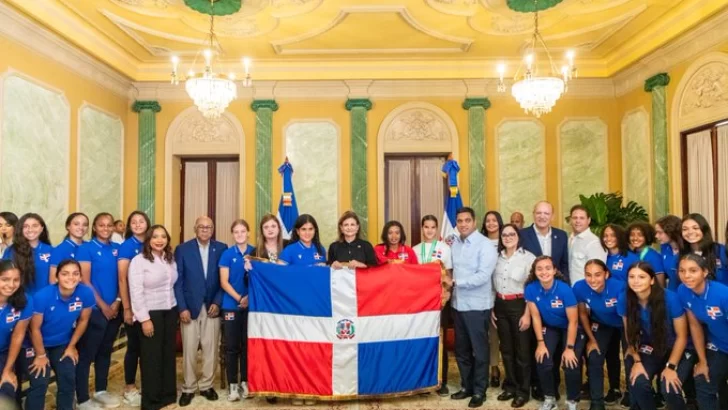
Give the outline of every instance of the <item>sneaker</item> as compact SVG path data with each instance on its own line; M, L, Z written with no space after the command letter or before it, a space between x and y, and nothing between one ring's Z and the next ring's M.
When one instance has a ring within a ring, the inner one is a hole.
M100 403L97 403L92 400L87 400L86 402L79 404L77 404L76 409L79 410L98 410L103 409L103 408Z
M239 386L239 387L240 398L247 399L252 397L249 397L249 390L248 383L246 382L241 382Z
M437 390L437 394L440 396L445 397L449 395L449 389L447 385L446 384L442 384L442 386Z
M558 410L557 402L556 401L555 397L551 396L545 396L544 402L541 404L538 410Z
M577 410L577 403L576 401L566 400L567 410Z
M240 400L240 396L238 390L239 386L235 383L231 383L229 386L229 390L227 400L231 402Z
M93 399L100 404L104 408L118 408L121 404L121 400L117 396L107 392L108 391L101 391L95 393Z
M316 403L316 401L314 400L305 400L304 403L304 405L309 406L315 405Z
M139 390L135 389L130 391L125 391L123 394L123 401L125 405L132 407L141 407L141 395Z
M629 392L625 392L623 395L622 399L620 402L620 406L625 409L630 409L630 396Z
M604 398L604 402L608 405L612 405L617 404L622 397L622 394L620 390L616 389L611 389Z
M293 399L292 401L292 405L295 406L302 406L304 405L304 401L300 399Z

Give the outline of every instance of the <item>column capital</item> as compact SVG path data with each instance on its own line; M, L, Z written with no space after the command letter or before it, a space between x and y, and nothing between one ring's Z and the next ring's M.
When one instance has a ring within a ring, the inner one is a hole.
M666 73L659 73L645 80L644 90L647 92L652 92L654 88L659 86L663 86L663 87L668 85L670 81L670 76Z
M372 107L372 103L370 99L362 98L355 99L347 99L345 104L345 108L350 111L354 108L360 107L361 108L365 108L368 112Z
M277 111L279 107L276 101L271 99L267 99L263 100L254 100L251 104L251 109L256 112L260 109L263 108L268 108L272 110L273 111Z
M491 105L489 99L485 97L479 98L467 98L463 101L462 106L463 109L468 110L473 107L482 107L486 111Z
M137 113L143 110L151 110L156 113L161 111L161 107L157 100L136 100L132 106L132 110Z

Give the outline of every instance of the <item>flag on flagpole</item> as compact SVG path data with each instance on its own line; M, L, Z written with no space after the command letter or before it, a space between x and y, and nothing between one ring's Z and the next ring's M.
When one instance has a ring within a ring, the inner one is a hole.
M442 221L441 235L441 239L450 245L458 233L456 226L456 216L457 210L463 206L462 199L458 188L457 179L457 175L460 170L458 163L452 157L451 153L442 168L443 175L448 179L448 189L445 200L445 209Z
M439 337L441 293L441 270L438 264L389 264L373 268L352 270L321 267L286 266L254 261L250 277L248 332L248 377L250 392L255 395L335 400L406 395L435 390L440 382Z
M280 222L283 229L282 235L284 239L290 239L290 238L295 222L299 215L292 182L293 167L286 156L284 163L278 168L278 172L283 176L283 190L278 209L277 217Z

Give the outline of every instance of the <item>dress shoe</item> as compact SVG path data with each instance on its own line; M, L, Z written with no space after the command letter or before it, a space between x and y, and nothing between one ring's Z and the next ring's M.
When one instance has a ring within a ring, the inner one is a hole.
M178 402L180 407L184 407L189 405L194 397L194 393L185 393L183 392L180 397L179 402Z
M214 401L218 400L218 396L216 392L213 388L209 388L209 389L202 391L200 391L200 395L204 397L209 401Z
M276 404L277 402L277 398L275 397L266 397L266 400L268 404Z
M461 390L451 395L451 399L456 400L462 400L472 396L472 392L469 392L465 390Z
M514 408L520 408L524 406L528 401L528 399L524 397L518 396L516 397L515 397L511 403L511 407Z
M449 395L449 389L447 385L443 383L441 387L437 390L437 394L440 396L444 397Z
M545 397L545 396L540 388L533 386L531 390L531 397L536 400L539 401L544 401Z
M468 405L469 408L474 408L481 407L483 404L485 400L485 396L483 395L473 395Z
M590 405L589 410L605 410L605 404L592 401Z
M490 387L500 387L500 371L498 367L497 366L491 368Z
M502 393L497 396L497 400L500 401L506 401L514 399L516 397L514 393L512 392L507 391L503 391Z

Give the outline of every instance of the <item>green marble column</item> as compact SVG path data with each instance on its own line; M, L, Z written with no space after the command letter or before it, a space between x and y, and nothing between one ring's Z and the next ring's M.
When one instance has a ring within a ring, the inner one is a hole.
M251 107L256 113L256 167L255 176L256 220L260 221L264 215L273 211L272 202L272 120L273 112L278 110L278 104L273 100L256 100L252 102Z
M644 90L652 93L652 132L654 167L653 175L654 187L654 199L653 212L651 216L653 220L657 219L665 215L669 214L669 189L668 166L668 139L666 105L666 87L671 79L667 73L660 73L646 80Z
M485 185L486 181L485 172L485 112L491 105L489 98L466 98L462 105L463 109L468 110L468 141L469 163L469 177L470 207L472 207L478 218L482 218L486 212L485 193Z
M133 111L138 113L138 189L137 208L145 212L154 224L155 219L155 167L156 163L155 159L156 149L156 113L161 112L161 105L156 101L136 101L132 107Z
M360 218L360 232L362 237L366 240L368 231L368 212L367 179L367 113L372 107L372 102L368 99L348 99L345 105L346 109L351 112L350 116L351 126L351 168L350 172L351 178L351 196L352 208Z

